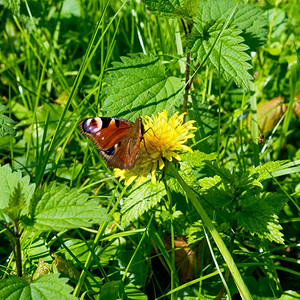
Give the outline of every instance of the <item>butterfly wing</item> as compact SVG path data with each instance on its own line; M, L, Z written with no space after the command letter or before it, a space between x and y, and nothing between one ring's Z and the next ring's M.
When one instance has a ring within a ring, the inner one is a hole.
M133 168L138 154L140 142L142 138L144 129L141 118L137 118L135 123L125 119L98 117L94 118L83 119L79 124L81 132L91 139L99 151L101 155L107 163L108 168L132 169Z

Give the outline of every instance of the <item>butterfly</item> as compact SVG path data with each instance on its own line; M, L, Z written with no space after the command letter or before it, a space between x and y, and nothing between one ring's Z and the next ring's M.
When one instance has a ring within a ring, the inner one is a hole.
M138 117L134 123L126 119L105 117L96 117L92 118L87 118L81 121L79 124L80 131L89 138L93 142L103 158L106 162L108 168L131 169L134 167L139 151L139 146L145 132L141 117Z

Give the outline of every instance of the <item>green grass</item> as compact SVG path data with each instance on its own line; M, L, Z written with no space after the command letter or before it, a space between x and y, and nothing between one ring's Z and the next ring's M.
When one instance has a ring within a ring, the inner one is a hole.
M298 264L299 250L300 131L299 124L299 28L299 3L295 1L273 3L267 0L251 4L229 1L191 1L181 5L175 1L169 6L167 1L74 1L9 2L4 0L0 2L0 88L1 92L0 119L0 220L1 228L0 299L14 293L13 299L37 299L40 291L45 298L122 299L228 299L293 299L300 297ZM165 108L170 116L176 112L186 112L185 120L195 120L194 137L187 142L194 153L181 153L181 162L169 162L164 169L156 172L157 183L153 184L149 178L141 184L133 183L127 187L106 164L92 143L79 132L78 123L85 117L103 116L125 118L134 121L136 117L161 113ZM284 104L269 109L264 122L274 122L271 131L261 132L259 104L280 96L284 98ZM260 143L260 134L266 139Z

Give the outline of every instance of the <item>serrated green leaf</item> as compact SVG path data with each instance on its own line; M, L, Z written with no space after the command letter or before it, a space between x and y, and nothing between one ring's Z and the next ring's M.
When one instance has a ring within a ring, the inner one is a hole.
M65 283L69 280L66 278L59 278L59 274L49 274L47 275L41 276L29 284L25 279L19 277L15 277L7 279L2 279L0 282L0 299L6 299L15 300L24 299L29 300L52 299L60 300L71 299L78 299L74 296L70 295L73 289L70 285Z
M175 17L180 18L191 19L196 16L197 13L200 0L147 0L143 0L143 1L146 5L148 10L149 10L153 13L159 15Z
M278 300L293 300L300 299L300 294L295 291L289 290L290 291L285 291Z
M118 295L123 292L124 285L122 281L111 281L106 283L102 286L100 295L99 300L105 300L118 299Z
M5 106L0 103L0 112L4 111L6 108Z
M188 244L191 244L202 240L204 237L205 236L203 230L203 224L202 220L199 220L195 222L188 228L188 237L187 235L188 240Z
M12 195L16 190L17 186L19 185L22 194L24 198L20 200L18 208L20 211L20 215L25 215L28 211L28 205L33 194L35 189L35 184L30 184L30 177L26 176L22 177L22 175L20 171L13 172L8 164L0 167L0 208L5 214L5 209L15 209L16 202L11 202L10 200ZM24 201L27 204L24 208ZM19 199L15 199L16 201Z
M7 135L14 136L16 135L16 133L15 129L9 126L10 125L2 124L0 122L0 137L3 137Z
M222 180L220 176L217 175L213 177L206 177L199 180L199 183L201 187L201 190L204 191L212 188L219 184L222 184Z
M224 180L229 183L235 183L236 179L236 178L235 174L231 174L230 170L222 166L219 166L217 163L209 161L206 161L206 164L218 175Z
M244 229L252 234L256 234L277 242L281 243L283 241L281 233L279 233L280 228L278 222L274 216L280 211L288 199L284 194L274 192L272 193L250 194L240 197L239 202L240 207L236 215L236 219L239 226L244 227ZM275 236L272 239L272 234Z
M241 35L245 41L244 43L253 51L259 46L261 46L266 42L267 38L268 31L267 29L268 21L262 9L252 4L248 3L243 3L242 1L238 1L238 5L236 10L233 16L230 21L229 26L233 25L232 24L241 30ZM200 2L199 9L197 17L197 21L199 28L204 28L208 23L222 20L225 22L232 12L236 4L236 2L232 0L204 0Z
M66 186L56 186L55 182L52 182L49 186L43 189L39 195L35 197L31 204L31 211L34 219L34 223L33 225L35 229L45 231L53 230L58 231L81 227L82 226L90 226L95 223L100 224L106 221L111 221L111 217L105 214L105 209L97 207L97 202L93 200L88 200L88 195L83 193L80 194L77 189L71 189Z
M128 300L147 300L148 298L147 296L134 285L131 283L129 283L129 284L125 286L124 291Z
M162 111L165 109L172 114L176 109L176 105L181 101L181 97L183 85L182 81L178 78L174 77L166 77L165 69L161 62L156 57L152 56L140 55L142 56L122 57L122 62L114 62L113 67L108 73L112 76L105 79L110 86L104 88L103 93L108 94L101 111L107 116L115 116L127 118L131 118L138 117L141 112L145 115L150 115L158 111Z
M179 166L179 173L180 175L186 183L187 184L192 187L193 186L198 183L197 182L194 172L193 167L190 163L185 162L183 156L183 162L180 162ZM185 195L185 191L184 190L180 184L174 177L170 177L167 182L169 187L175 191L175 192L180 193L183 195Z
M21 187L20 182L18 182L17 185L12 193L11 193L8 206L4 209L1 211L4 211L6 215L10 217L10 219L16 221L17 223L20 219L20 216L23 209L25 208L26 204L25 198L22 189L22 185Z
M16 135L16 133L15 129L10 126L10 124L14 124L15 122L10 118L2 114L0 114L0 137L3 137L7 135L12 135L12 136ZM1 103L0 106L0 112L4 111L6 108Z
M279 223L276 215L273 216L274 220L270 222L268 222L267 229L268 227L268 232L266 233L264 237L268 239L270 242L274 242L273 241L280 244L284 244L283 233L279 230L282 230L283 229L281 225Z
M224 183L221 177L217 175L213 177L207 177L199 180L199 184L202 188L198 191L201 195L211 207L215 209L224 207L233 201L233 194L232 196L230 185Z
M124 202L124 204L121 209L122 218L122 222L125 226L132 221L137 219L146 211L147 211L161 201L162 198L166 193L163 183L159 182L153 184L149 179L139 186L135 186L132 190L128 197Z
M287 25L288 27L286 15L285 11L279 8L280 7L276 7L270 9L265 12L265 16L266 16L270 24L272 24L272 29L271 38L272 42L270 43L271 45L273 41L278 42L279 39L280 41L280 37L284 36L284 33L286 30Z
M206 154L206 153L196 150L196 151L184 153L185 154L181 155L182 161L187 162L193 166L195 167L199 167L203 165L205 161L211 161L216 160L217 156L217 154L215 153Z
M215 43L224 25L224 21L217 20L212 22L203 28L197 24L194 27L190 42L190 47L191 55L196 61L202 63L209 53L207 60L210 66L214 67L216 72L223 76L226 81L233 79L238 86L242 86L247 89L249 89L249 80L252 80L252 76L247 71L253 67L247 62L250 61L250 56L245 51L250 48L244 44L244 39L240 36L241 30L237 28L233 25L229 26L223 31L221 36L216 43Z

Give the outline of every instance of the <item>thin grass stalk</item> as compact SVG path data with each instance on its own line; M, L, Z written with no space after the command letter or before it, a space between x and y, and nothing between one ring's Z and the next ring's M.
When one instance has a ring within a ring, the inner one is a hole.
M171 240L171 261L173 268L169 271L171 271L171 290L173 290L177 285L174 279L174 271L176 271L175 260L175 241L174 236L175 236L173 220L173 216L172 205L173 207L172 200L172 196L169 189L166 181L164 179L164 183L167 194L167 196L169 204L169 214L172 216L170 220L170 224ZM172 293L171 296L171 300L175 299L175 294Z
M237 267L229 251L209 217L204 209L200 203L197 197L194 193L185 182L178 172L174 165L170 162L169 168L173 175L177 180L186 193L188 198L192 203L199 214L205 225L208 230L212 236L228 267L232 275L238 289L243 299L249 300L253 298L252 297L239 272Z
M145 230L136 248L127 265L123 275L122 280L124 282L126 278L126 276L131 265L133 261L133 260L142 244L142 243L144 240L147 234L147 230L146 232ZM147 227L148 229L152 221L153 217L153 215L148 222Z
M108 222L105 222L100 225L94 240L93 243L92 249L98 245L101 240L102 235L103 235L108 224ZM86 277L86 272L83 270L80 275L80 277L74 290L73 295L76 297L78 297L85 279ZM117 208L123 196L127 189L125 186L120 194L118 199L108 214L112 216ZM93 258L92 252L89 252L84 266L87 270L88 269L92 261L92 256Z

